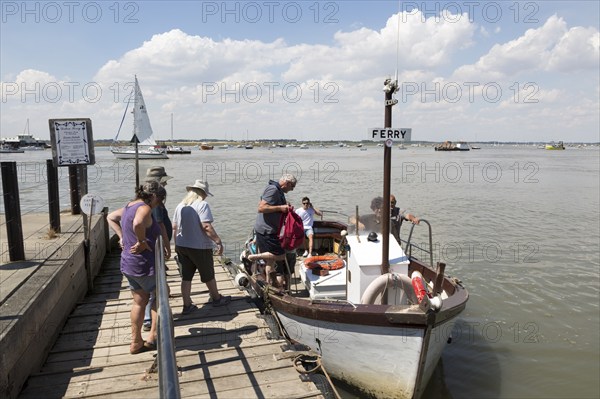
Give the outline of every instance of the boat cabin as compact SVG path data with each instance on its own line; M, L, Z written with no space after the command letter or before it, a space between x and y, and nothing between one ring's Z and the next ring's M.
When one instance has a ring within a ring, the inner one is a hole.
M329 253L340 254L340 245L344 246L343 250L347 250L347 256L339 259L335 266L329 266L334 263L334 256L320 256L304 259L299 262L299 268L300 278L311 299L316 300L330 299L339 300L346 300L352 303L359 304L367 300L372 303L387 284L387 304L404 305L408 304L408 299L404 292L407 283L410 287L409 269L409 258L391 234L389 244L389 272L398 278L397 285L387 283L387 278L381 279L382 238L380 233L376 240L369 240L368 234L342 236L334 227L320 226L315 221L315 248L327 248ZM322 267L314 267L316 262L326 266ZM376 282L379 278L383 283Z

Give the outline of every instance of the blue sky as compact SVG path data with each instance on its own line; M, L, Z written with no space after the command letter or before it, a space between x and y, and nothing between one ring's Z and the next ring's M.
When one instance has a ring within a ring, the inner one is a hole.
M597 1L450 2L344 1L289 1L224 2L220 1L44 2L2 1L0 38L1 130L2 138L21 133L28 118L32 134L45 139L49 138L47 119L65 117L90 117L96 138L113 138L125 109L124 101L135 74L139 80L157 139L170 138L170 114L174 115L175 137L192 139L213 138L241 139L278 138L365 140L369 128L383 125L383 80L398 71L401 90L396 96L400 103L394 107L394 127L413 127L413 140L600 141L599 75L599 7Z

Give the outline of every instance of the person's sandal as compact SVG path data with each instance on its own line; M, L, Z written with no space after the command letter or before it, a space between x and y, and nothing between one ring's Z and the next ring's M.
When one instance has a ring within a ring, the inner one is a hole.
M143 341L143 344L138 349L131 351L130 349L130 354L134 355L139 354L150 351L156 350L156 347L154 343L150 343L145 341Z

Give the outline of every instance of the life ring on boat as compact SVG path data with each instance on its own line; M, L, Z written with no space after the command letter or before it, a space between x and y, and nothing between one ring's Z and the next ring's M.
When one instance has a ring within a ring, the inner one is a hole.
M399 284L412 303L416 303L417 299L412 289L412 280L406 275L394 273L387 273L377 277L376 279L371 282L364 292L361 298L361 304L375 304L376 299L381 295L388 286Z
M344 261L340 257L334 256L326 255L324 256L316 256L310 257L304 260L304 264L306 268L311 269L320 268L326 270L336 270L340 269L344 267Z

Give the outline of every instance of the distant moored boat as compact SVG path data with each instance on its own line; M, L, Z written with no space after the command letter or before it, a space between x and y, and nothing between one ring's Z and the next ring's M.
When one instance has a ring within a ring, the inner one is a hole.
M555 143L553 142L551 143L546 145L545 148L547 150L566 150L562 141L557 142L559 143Z

